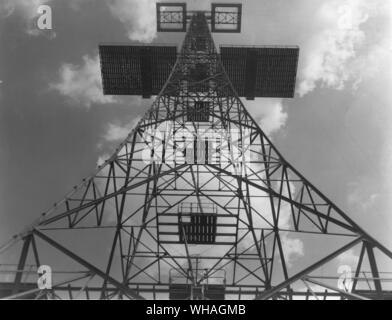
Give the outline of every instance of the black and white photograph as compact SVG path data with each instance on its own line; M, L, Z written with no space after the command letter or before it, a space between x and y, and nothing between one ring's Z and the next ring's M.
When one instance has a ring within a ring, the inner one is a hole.
M249 303L261 309L265 300L392 300L392 0L77 0L0 0L0 300L144 300L140 312L151 319L167 319L197 316L209 318L218 315L249 316Z

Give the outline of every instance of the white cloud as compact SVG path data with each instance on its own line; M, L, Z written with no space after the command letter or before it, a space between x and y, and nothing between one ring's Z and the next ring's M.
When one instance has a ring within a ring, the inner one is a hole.
M281 240L287 266L290 267L292 266L293 260L299 257L304 256L304 244L302 240L301 239L293 238L289 238L286 234L282 234L281 236Z
M299 73L299 82L298 93L302 96L314 90L317 86L333 88L339 90L343 89L347 83L351 83L353 89L357 88L364 77L374 76L381 66L380 62L384 56L388 54L389 48L387 44L390 30L378 30L385 28L386 24L381 22L381 18L390 14L390 5L387 1L377 0L336 0L325 2L315 14L314 19L318 31L313 34L302 50L302 67ZM371 25L371 28L365 28L365 25Z
M106 142L113 142L120 141L124 140L139 121L141 117L137 117L132 120L124 125L116 123L109 123L107 127L106 131L103 137Z
M130 40L145 42L150 42L156 37L156 10L155 6L156 2L155 0L146 0L142 1L138 0L112 0L107 3L113 16L122 22L127 31L128 36Z
M98 158L96 163L97 167L102 166L105 162L107 160L111 157L110 156L109 154L102 154L104 155L100 155Z
M371 208L373 208L380 196L381 195L370 188L371 184L365 179L361 179L360 181L353 182L349 184L349 192L347 198L347 202L351 209L352 208L353 212L364 213L368 213Z
M344 265L348 265L354 268L356 265L358 261L359 257L354 251L353 249L350 249L338 256L338 260L339 264Z
M261 128L265 134L270 135L276 132L285 126L288 115L284 112L283 107L283 99L263 98L257 98L252 101L248 101L244 102L246 108L254 119L258 122Z
M75 65L66 63L62 65L59 72L60 74L60 78L58 82L50 84L50 88L56 90L61 94L76 102L88 107L95 103L100 104L111 103L115 102L115 97L103 95L101 83L100 66L98 56L92 57L86 55L82 57L84 62L80 65Z

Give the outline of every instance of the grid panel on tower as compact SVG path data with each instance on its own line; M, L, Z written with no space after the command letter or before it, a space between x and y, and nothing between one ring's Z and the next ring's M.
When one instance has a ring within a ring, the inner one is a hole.
M175 63L177 55L177 46L138 46L116 45L101 45L99 48L103 89L104 94L109 95L141 95L146 98L159 93L168 78Z
M299 51L299 47L263 47L221 46L220 49L222 63L235 89L239 95L248 99L253 99L256 97L269 97L292 98L294 95Z

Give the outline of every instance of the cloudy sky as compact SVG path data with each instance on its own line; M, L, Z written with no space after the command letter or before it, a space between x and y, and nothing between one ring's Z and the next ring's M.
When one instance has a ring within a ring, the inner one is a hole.
M156 43L179 44L184 34L157 34L155 30L155 0L111 0L107 1L87 0L0 0L0 243L4 242L28 224L60 198L84 177L92 172L98 161L114 150L152 102L135 97L102 96L98 56L98 44L103 42L126 43ZM392 249L392 207L392 125L391 15L390 0L247 0L243 2L243 22L241 35L214 35L217 44L276 45L300 45L300 57L295 99L257 99L251 102L245 101L246 107L271 137L284 156L302 173L371 234ZM37 9L40 4L49 4L53 12L53 31L36 29ZM208 8L210 1L188 0L188 7L199 9Z

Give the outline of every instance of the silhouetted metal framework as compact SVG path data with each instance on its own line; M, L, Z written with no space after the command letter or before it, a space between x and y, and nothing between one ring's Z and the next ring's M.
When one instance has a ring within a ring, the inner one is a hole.
M183 45L171 73L151 107L116 150L91 176L85 179L60 201L1 249L1 273L0 296L10 298L47 299L209 299L388 299L392 298L390 277L392 253L359 226L301 174L284 158L245 108L217 53L208 26L211 16L203 12L193 12L186 17L190 21ZM135 93L120 81L116 90L118 70L135 58L140 64L140 48L101 47L102 71L105 92ZM357 254L352 275L352 290L337 285L340 275L336 269L344 260ZM52 289L38 289L36 271L41 264L52 267ZM213 143L200 138L205 131L222 133ZM270 89L278 96L286 96L280 88L280 72ZM302 241L306 254L300 259L293 259L292 253L301 251L297 244ZM142 71L138 76L138 94L146 94L139 78L145 76ZM161 48L147 47L153 57ZM184 135L192 148L184 147ZM244 154L250 154L248 161L244 161ZM260 77L268 79L269 75L261 73ZM158 148L150 149L152 141ZM17 256L14 249L22 250ZM157 132L164 126L163 133Z

